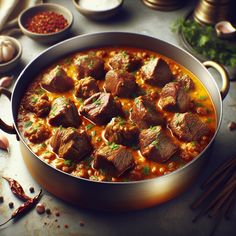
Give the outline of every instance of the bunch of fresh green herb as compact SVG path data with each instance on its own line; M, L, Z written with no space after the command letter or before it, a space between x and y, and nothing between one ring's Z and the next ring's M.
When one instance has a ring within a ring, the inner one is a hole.
M213 27L211 26L203 26L199 24L193 20L178 19L172 26L172 31L182 33L187 41L192 47L197 52L206 58L228 66L232 67L236 66L236 45L233 45L226 40L222 40L218 38Z

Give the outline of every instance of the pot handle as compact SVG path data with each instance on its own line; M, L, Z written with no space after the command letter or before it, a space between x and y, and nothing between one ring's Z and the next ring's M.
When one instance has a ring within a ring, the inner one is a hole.
M1 118L0 121L0 129L9 134L17 134L17 133L13 125L9 125L5 123ZM11 95L12 95L10 91L2 87L0 87L0 97L2 93L4 95L7 97L8 97L9 101L11 99Z
M206 68L210 68L211 67L215 69L219 72L220 76L221 76L222 84L220 91L222 99L223 100L227 94L229 90L230 84L229 80L229 76L227 72L224 68L224 67L217 63L212 61L206 61L202 63Z

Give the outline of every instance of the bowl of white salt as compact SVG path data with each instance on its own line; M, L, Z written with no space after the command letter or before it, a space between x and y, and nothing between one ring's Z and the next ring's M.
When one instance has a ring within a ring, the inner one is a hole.
M123 2L123 0L73 0L74 5L79 12L86 17L93 20L105 20L112 17L117 14L120 10L122 6Z

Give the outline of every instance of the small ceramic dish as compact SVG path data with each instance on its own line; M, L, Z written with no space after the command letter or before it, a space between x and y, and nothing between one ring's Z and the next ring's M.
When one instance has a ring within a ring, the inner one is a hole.
M120 10L123 4L123 0L118 0L111 7L111 3L110 1L108 6L107 4L107 8L102 8L98 6L97 8L93 6L94 7L86 7L86 5L83 5L81 0L73 0L74 5L79 12L86 17L92 20L96 20L100 21L105 20L112 17L117 14Z
M24 34L33 39L41 43L50 43L54 42L59 41L65 37L68 33L70 28L71 28L73 21L73 16L71 12L66 8L60 5L56 4L47 3L45 4L40 4L29 8L23 11L20 15L18 19L18 23L21 30ZM63 17L67 20L68 24L65 28L57 32L51 33L42 34L33 32L28 30L26 27L26 22L36 14L40 12L49 12L47 11L55 12L55 13L63 15Z
M215 29L218 37L221 38L232 38L236 36L236 28L228 21L222 21L218 22L215 26Z
M4 73L9 71L15 67L19 62L22 54L22 47L19 41L16 39L12 37L3 35L1 37L0 35L0 39L8 40L12 42L16 50L14 57L9 61L2 63L0 63L0 73Z

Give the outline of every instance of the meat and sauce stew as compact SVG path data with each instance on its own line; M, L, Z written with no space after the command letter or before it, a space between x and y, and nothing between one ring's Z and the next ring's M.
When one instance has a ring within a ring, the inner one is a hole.
M105 47L76 53L60 60L47 68L38 75L29 86L21 102L18 113L18 127L25 140L34 153L46 162L55 167L72 175L92 180L117 182L124 181L134 181L157 177L174 171L198 156L208 144L214 135L216 127L216 116L213 104L206 90L198 79L189 71L174 61L156 53L142 49L126 47Z

